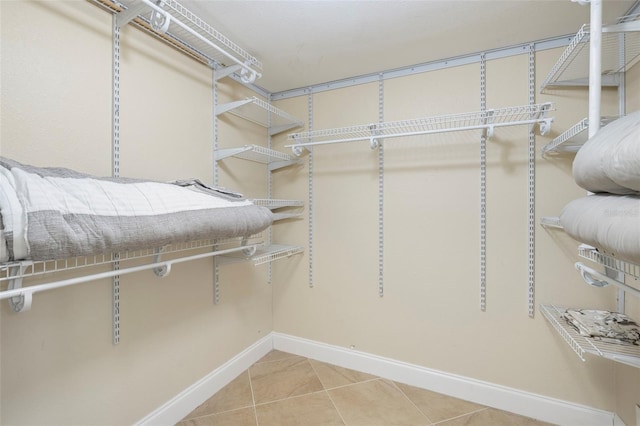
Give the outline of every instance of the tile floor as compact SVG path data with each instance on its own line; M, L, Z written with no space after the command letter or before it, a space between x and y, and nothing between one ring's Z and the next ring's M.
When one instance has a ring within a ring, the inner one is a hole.
M500 425L540 426L546 423L498 410L362 373L279 351L272 351L182 420L178 425L288 426L341 425L345 426L430 425L454 426L467 425Z

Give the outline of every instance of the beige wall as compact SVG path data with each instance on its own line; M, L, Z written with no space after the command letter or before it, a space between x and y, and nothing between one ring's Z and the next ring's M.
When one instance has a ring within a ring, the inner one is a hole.
M1 303L1 424L130 424L137 421L271 331L272 327L272 298L265 267L255 268L247 263L220 267L220 304L213 304L213 268L212 259L176 264L167 278L158 279L151 271L122 276L120 287L121 342L112 346L111 280L104 280L35 295L31 312L13 314L6 303ZM22 162L46 166L62 166L100 175L111 175L111 15L87 1L51 2L14 1L1 3L2 76L1 154ZM131 27L125 27L121 35L121 176L166 180L195 177L211 184L213 177L213 103L211 70ZM266 143L266 130L225 118L220 120L220 146ZM238 181L222 169L219 183L255 196L266 190L265 169L236 164L233 171L242 179ZM246 95L244 91L226 81L218 84L221 102Z
M32 311L14 315L3 302L0 308L1 424L126 424L138 420L272 330L363 351L619 413L627 424L634 424L633 404L639 403L640 371L591 356L583 364L537 311L534 320L527 316L527 130L516 128L499 130L487 146L487 311L480 312L479 187L479 132L387 140L385 147L384 297L378 297L378 153L365 142L316 148L314 154L313 288L309 287L309 252L273 264L272 286L267 284L267 266L229 265L220 269L221 302L213 305L213 267L210 259L175 266L169 276L160 280L148 272L121 278L121 344L111 345L111 282L107 280L36 295ZM0 154L35 165L59 165L101 175L111 174L111 16L88 2L21 2L0 2L2 51ZM130 27L122 31L121 175L165 180L193 176L212 183L212 71ZM479 64L384 81L384 116L386 121L479 110ZM577 259L576 243L561 232L536 225L536 303L615 309L615 291L585 286L572 266ZM571 90L536 96L538 102L555 101L553 134L537 138L536 217L556 216L565 203L584 194L571 180L571 156L540 157L540 148L587 114L586 91ZM378 84L373 83L313 95L314 130L378 121ZM487 63L487 108L527 104L528 62L524 55ZM265 196L267 172L264 167L229 158L219 165L219 183L256 198ZM267 143L264 129L227 114L219 119L220 147ZM273 172L274 198L308 200L308 163ZM273 225L274 242L307 245L309 226L307 212L303 218ZM225 80L217 84L220 103L254 95ZM307 122L307 96L278 101L278 106ZM536 82L541 82L561 51L536 53ZM639 71L637 65L628 75L628 111L638 109ZM615 91L605 91L603 114L615 114ZM628 312L640 318L640 302L627 299ZM285 133L272 139L276 149L287 143Z
M536 96L536 102L555 101L553 132L547 137L536 136L536 315L532 320L528 315L528 163L528 138L525 126L498 130L487 146L487 311L480 311L480 208L479 132L391 139L384 143L384 297L378 297L378 241L377 152L369 150L367 142L315 147L313 155L314 288L309 288L308 251L302 260L275 265L274 326L276 331L380 355L452 373L612 411L621 397L613 363L593 356L583 364L538 311L537 304L615 309L615 291L591 288L582 282L572 265L577 259L577 243L558 230L546 229L537 224L541 216L557 216L565 203L586 193L575 185L571 176L572 155L541 157L540 148L588 114L586 90L567 90ZM384 81L384 115L386 121L480 110L480 66L471 65ZM378 89L377 83L313 94L313 123L316 130L377 121ZM487 108L528 104L528 55L519 56L487 62ZM563 49L536 53L536 82L541 83ZM307 179L275 184L280 196L307 199ZM277 105L307 120L307 97L283 100ZM309 228L308 219L278 232L290 238L304 241ZM615 91L604 90L603 114L615 114L617 106Z

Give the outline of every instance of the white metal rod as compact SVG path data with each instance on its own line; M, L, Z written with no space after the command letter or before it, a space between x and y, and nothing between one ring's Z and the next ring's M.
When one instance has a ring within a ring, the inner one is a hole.
M223 49L216 45L200 34L179 20L177 19L173 19L173 16L169 15L171 21L177 24L183 28L183 29L213 48L233 61L249 72L255 74L259 78L263 75L242 62L232 55L228 53ZM158 12L166 15L169 13L149 0L141 0L150 7Z
M600 127L601 83L602 85L601 76L602 36L602 0L591 0L590 7L590 40L589 95L589 125L588 138L593 137Z
M105 278L110 278L116 275L122 275L157 268L161 268L165 267L170 268L172 264L190 261L220 255L256 248L258 244L245 246L211 252L204 253L166 261L156 262L150 264L132 267L84 276L38 285L0 292L0 300L54 289L74 285Z
M504 127L517 125L532 124L545 121L548 119L534 119L530 120L514 121L503 123L486 124L470 126L451 128L400 133L375 135L326 141L311 142L307 142L285 145L285 147L297 147L323 145L358 141L374 139L383 139L421 135L462 131L484 129L499 127Z
M617 287L638 297L640 297L640 290L607 276L579 262L574 265L582 274L587 274L591 277L603 282L608 283Z

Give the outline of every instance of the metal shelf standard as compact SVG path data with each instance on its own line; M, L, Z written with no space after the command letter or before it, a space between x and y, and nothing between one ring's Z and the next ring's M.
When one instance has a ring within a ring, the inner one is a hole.
M216 109L216 116L228 112L254 123L262 126L268 129L269 137L285 131L298 127L302 127L303 123L296 118L282 110L256 97L252 97L245 99L218 105Z
M552 110L552 103L545 103L465 113L438 116L355 126L333 129L291 134L287 137L295 143L285 147L291 147L297 156L301 153L300 147L368 140L372 148L376 148L380 139L472 130L486 129L488 138L492 136L496 127L503 127L539 123L541 134L546 134L549 130L553 119L547 116L548 112Z
M640 15L633 15L619 19L621 23L602 27L602 86L617 86L619 82L618 74L625 72L640 60ZM586 24L581 27L549 73L542 84L540 89L543 94L548 89L566 87L586 86L590 83L588 79L589 71L589 48L585 49L590 39L590 25Z
M569 345L582 361L586 361L585 354L589 354L602 357L632 366L640 368L640 346L611 343L580 335L575 329L566 322L562 316L566 309L550 305L540 305L540 310L546 318L565 341Z
M126 10L116 6L115 10L121 9L117 16L117 26L121 27L133 21L140 27L152 33L193 56L202 57L211 67L224 67L235 66L243 82L252 83L261 76L262 65L260 61L197 16L178 2L174 0L105 0L100 2L107 4L111 3L124 6Z
M269 165L268 166L270 171L276 170L283 167L301 163L300 159L295 158L291 155L256 145L245 145L241 147L219 149L215 151L215 157L216 161L219 161L229 157L234 157Z

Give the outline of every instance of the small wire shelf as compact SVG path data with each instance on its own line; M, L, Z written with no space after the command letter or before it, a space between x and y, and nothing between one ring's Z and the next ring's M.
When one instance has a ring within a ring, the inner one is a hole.
M561 223L560 222L560 218L558 217L541 217L540 220L540 224L545 227L563 229L563 227Z
M245 99L218 105L216 109L216 116L227 112L269 129L268 130L269 137L285 131L298 127L303 127L303 123L295 117L263 100L255 97Z
M234 253L218 257L218 261L220 265L237 263L247 261L251 261L256 266L267 263L290 257L304 252L304 248L300 246L285 245L277 244L271 244L271 245L259 247L253 255L249 257L239 255Z
M586 131L587 131L589 126L588 122L588 118L585 118L557 137L551 142L542 148L542 154L561 153L576 153L588 139ZM601 126L602 128L619 117L601 117Z
M273 209L292 207L304 207L304 201L300 200L276 199L253 199L252 202L257 205Z
M581 335L561 317L566 310L566 308L557 307L553 305L540 305L540 309L544 316L558 333L577 355L582 361L586 361L585 354L589 354L602 357L608 359L635 367L640 368L640 346L628 344L618 344L600 340Z
M216 162L229 157L234 157L246 160L260 163L268 165L270 170L274 170L295 164L301 163L301 160L291 155L260 146L256 145L245 145L241 147L219 149L215 151Z
M590 246L584 245L580 245L578 248L578 255L583 258L594 262L616 271L624 273L629 275L635 279L640 281L640 265L624 261L602 253Z
M603 77L602 82L603 86L618 86L617 74L625 72L635 65L640 59L640 32L637 28L633 31L626 30L624 26L603 26L602 41L602 71ZM547 89L572 86L588 85L589 63L589 48L584 49L589 45L590 35L590 24L585 24L578 31L547 76L541 86L540 92L544 93ZM619 22L624 23L639 22L640 15L630 15L619 19Z
M296 147L382 138L389 138L470 130L485 129L492 133L494 128L519 125L540 123L543 135L549 129L552 119L547 117L547 113L552 110L552 103L519 106L464 113L371 124L353 126L333 129L288 134L288 139L296 143L286 147Z

